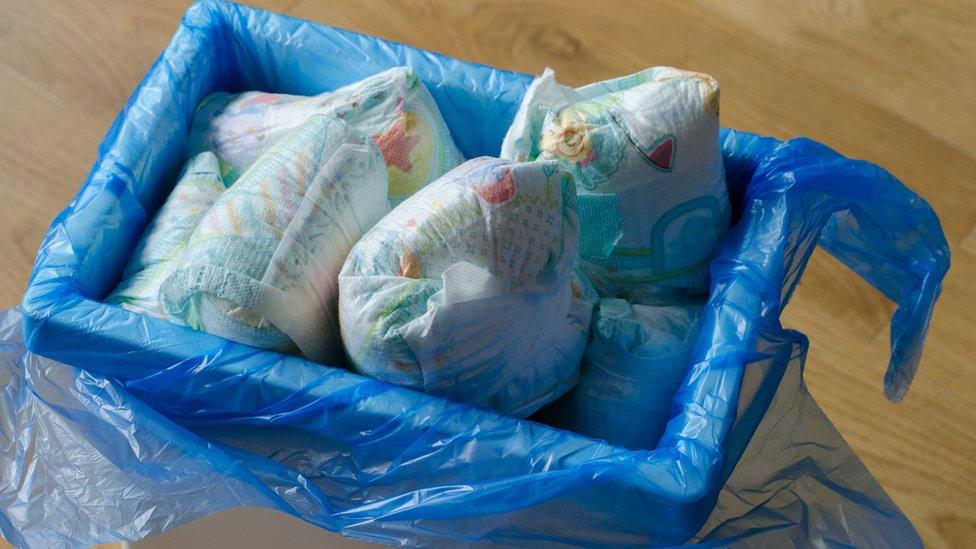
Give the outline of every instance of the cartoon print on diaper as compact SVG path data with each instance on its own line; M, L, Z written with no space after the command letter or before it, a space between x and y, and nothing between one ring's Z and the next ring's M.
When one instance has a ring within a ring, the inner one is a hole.
M668 134L660 138L656 141L646 150L639 145L635 144L642 154L643 158L653 167L666 172L672 171L677 147L676 140L673 135Z
M569 161L585 166L593 161L596 155L593 150L586 122L578 112L572 109L564 109L557 117L556 128L548 130L542 137L541 146L542 150L549 152Z
M515 194L515 183L514 178L509 167L503 167L500 173L495 172L497 179L486 184L474 187L475 191L485 200L489 203L495 205L504 203L511 199Z
M617 171L624 154L625 133L613 119L610 108L615 103L611 101L589 101L573 105L564 109L553 119L549 119L546 124L548 128L542 136L540 147L543 152L542 158L557 158L569 163L577 184L588 190L596 189L609 180Z
M607 279L618 282L639 283L656 283L687 275L707 265L711 253L728 223L729 211L723 208L717 199L711 196L703 196L682 203L668 210L656 222L648 239L648 247L616 247L610 257L595 259L591 261L609 268L612 274Z

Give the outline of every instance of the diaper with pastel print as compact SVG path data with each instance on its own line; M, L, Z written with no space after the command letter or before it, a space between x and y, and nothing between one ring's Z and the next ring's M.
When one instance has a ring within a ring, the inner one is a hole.
M257 92L247 92L234 95L223 92L212 94L203 100L195 113L189 140L190 153L212 150L220 160L222 172L228 187L259 157L278 141L313 115L329 115L343 120L357 130L371 137L381 152L388 169L390 199L394 205L464 161L431 95L414 71L409 66L390 69L339 89L314 96L302 96Z
M699 318L704 301L703 296L667 305L641 305L614 298L602 298L594 311L591 338L584 353L579 383L563 398L545 411L544 418L548 423L632 449L648 449L656 446L671 416L672 398L687 374L691 354L699 333Z
M583 267L603 295L656 301L676 293L699 293L706 290L709 258L730 223L730 210L719 143L719 87L711 76L665 67L660 67L575 89L557 84L554 73L548 70L531 84L502 146L502 157L518 160L555 159L574 175L579 195L579 210L582 230L580 248Z
M527 416L574 386L589 326L592 303L582 299L582 288L574 276L579 230L572 176L552 160L518 163L484 157L466 162L397 206L360 240L351 252L339 276L342 339L352 366L365 375L518 416Z
M386 165L374 142L339 119L316 114L270 149L229 188L200 219L177 263L160 290L166 313L194 328L257 347L287 352L301 351L304 356L323 363L337 363L342 356L337 317L337 276L353 243L389 210Z

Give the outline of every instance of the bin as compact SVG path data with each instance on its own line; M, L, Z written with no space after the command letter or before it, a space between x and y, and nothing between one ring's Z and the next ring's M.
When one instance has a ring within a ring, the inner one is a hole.
M691 367L672 404L672 417L656 449L635 452L529 420L521 420L362 377L345 370L239 344L100 302L118 282L128 257L151 216L166 197L185 158L185 146L195 105L210 92L254 90L309 95L336 88L394 66L411 65L429 88L464 156L494 155L532 77L450 58L412 47L217 0L205 0L190 7L170 44L151 68L109 130L91 172L68 207L53 221L40 249L23 303L25 340L29 351L117 381L157 412L194 431L253 432L271 442L242 441L240 445L256 452L285 447L294 453L274 463L294 471L296 490L266 490L289 512L326 527L375 541L461 540L527 544L533 541L595 545L678 544L697 532L764 413L787 366L803 361L808 345L803 334L782 328L779 317L818 243L898 304L891 325L892 356L885 379L885 392L893 401L902 398L917 367L932 310L950 259L940 224L928 204L878 166L846 158L806 138L784 141L723 129L722 145L736 222L713 259L711 289ZM260 484L260 474L241 481Z

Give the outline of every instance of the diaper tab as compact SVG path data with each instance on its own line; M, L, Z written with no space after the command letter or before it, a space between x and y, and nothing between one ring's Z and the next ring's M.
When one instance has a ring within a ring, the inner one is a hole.
M581 258L604 258L609 256L623 235L619 220L618 202L620 198L615 194L579 193L577 197L577 205L580 223L580 230L579 253Z
M442 273L444 299L444 303L456 303L501 296L509 293L510 283L485 269L464 261L454 264Z

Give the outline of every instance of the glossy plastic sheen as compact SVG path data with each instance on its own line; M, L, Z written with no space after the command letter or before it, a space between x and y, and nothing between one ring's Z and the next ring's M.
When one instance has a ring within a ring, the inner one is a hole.
M111 540L98 513L141 508L147 514L129 518L126 537L147 535L222 508L240 505L267 505L350 535L392 543L450 538L526 544L541 541L597 545L678 543L696 534L771 401L782 372L805 354L805 338L780 326L779 317L815 245L820 244L899 305L891 329L892 354L884 389L891 399L902 398L917 367L932 310L948 265L948 248L937 219L928 204L879 167L846 158L805 138L784 142L731 131L723 132L722 146L737 223L724 240L711 269L712 285L690 371L674 400L672 418L655 451L630 451L529 421L510 418L272 352L261 351L99 302L114 286L148 219L166 196L184 159L188 126L197 102L210 92L254 89L295 94L317 94L400 64L414 67L438 104L463 155L495 155L531 77L455 60L406 46L219 1L205 1L190 7L175 37L132 96L106 137L95 165L71 204L53 222L42 244L23 304L25 341L31 351L81 369L51 383L83 383L106 392L70 419L96 433L109 422L118 437L95 440L118 468L147 482L110 500L71 517L45 520L44 509L28 504L23 514L5 507L5 524L33 525L33 543L54 539ZM140 442L154 426L172 421L214 440L179 430L159 449L185 461L186 475L204 475L186 485L159 477ZM179 497L188 505L186 512L156 502ZM755 383L743 384L750 372L763 372Z

